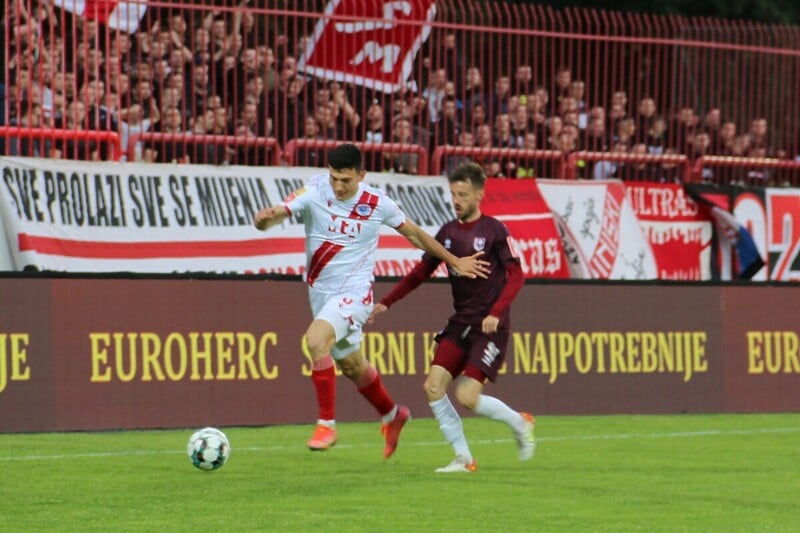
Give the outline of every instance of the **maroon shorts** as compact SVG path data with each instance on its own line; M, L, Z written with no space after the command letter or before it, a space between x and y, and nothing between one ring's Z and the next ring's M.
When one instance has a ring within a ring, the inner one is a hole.
M488 334L481 333L480 325L467 325L450 321L436 336L435 340L438 344L434 355L433 364L445 368L454 378L464 373L476 377L472 370L476 370L492 382L496 380L497 374L503 363L510 331L501 329L494 333Z

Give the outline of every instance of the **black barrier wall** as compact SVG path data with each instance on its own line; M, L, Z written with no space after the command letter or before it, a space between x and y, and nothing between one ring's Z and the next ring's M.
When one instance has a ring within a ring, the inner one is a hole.
M250 279L167 279L3 278L0 287L0 432L282 424L314 422L316 411L309 362L300 339L310 319L305 285L299 281L269 281ZM527 284L515 302L512 317L513 329L502 374L490 391L511 403L541 414L680 413L800 411L800 365L797 318L800 314L800 288L794 286L744 285L654 285L607 283ZM363 349L395 397L422 417L430 415L421 387L433 354L433 337L452 310L448 284L430 281L365 329ZM338 420L374 420L376 416L344 377L338 378ZM392 283L378 282L376 296L387 293Z

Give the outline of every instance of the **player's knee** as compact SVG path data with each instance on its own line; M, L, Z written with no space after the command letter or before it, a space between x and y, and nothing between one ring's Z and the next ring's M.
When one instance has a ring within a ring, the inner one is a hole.
M309 326L305 334L305 339L307 347L311 355L314 360L319 360L329 353L335 341L335 332L332 325L325 320L315 319Z
M308 349L313 359L318 359L323 357L328 354L330 343L330 339L323 335L310 331L306 333L306 341Z
M424 382L423 387L428 400L430 402L436 401L440 399L444 396L445 390L443 386L436 381L429 378Z
M337 362L340 369L344 375L350 379L358 379L365 370L366 368L366 361L362 358L356 358L348 356L338 361Z
M475 392L473 388L469 387L462 383L460 383L456 386L455 395L458 403L467 409L472 410L476 407L479 395Z

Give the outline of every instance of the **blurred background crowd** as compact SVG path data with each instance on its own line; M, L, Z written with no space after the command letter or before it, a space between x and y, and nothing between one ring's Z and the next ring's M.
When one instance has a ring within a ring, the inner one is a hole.
M700 107L670 88L629 75L608 74L591 53L564 54L545 62L528 47L512 52L505 48L514 40L496 40L490 53L483 54L469 32L437 27L418 54L408 85L390 94L353 83L326 80L300 72L297 65L309 45L315 19L302 17L294 25L273 24L247 1L216 8L149 7L136 32L118 31L55 6L50 0L14 0L7 3L3 39L3 124L24 127L118 132L124 159L147 162L251 165L284 164L325 166L325 149L305 143L288 157L284 149L292 139L354 141L419 145L427 154L442 146L521 149L569 154L578 151L658 155L679 154L693 160L710 155L794 160L797 155L797 131L792 122L774 125L761 106L714 101L714 90ZM8 137L2 141L3 154L104 161L113 157L107 144L89 139ZM643 159L637 162L599 161L578 165L578 177L656 180L680 180L674 164ZM512 178L557 177L556 158L492 156L479 158L490 176ZM418 152L387 149L367 153L366 169L414 174L421 172ZM784 184L779 171L758 168L732 171L729 179L757 178L763 184ZM443 173L475 155L470 150L449 153L441 168ZM171 136L137 141L139 133L160 132ZM240 141L274 138L274 145ZM192 142L189 138L207 139L210 134L220 142Z

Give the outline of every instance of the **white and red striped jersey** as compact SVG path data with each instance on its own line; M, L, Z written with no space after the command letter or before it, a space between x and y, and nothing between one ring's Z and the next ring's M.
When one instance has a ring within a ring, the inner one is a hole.
M290 215L301 214L305 226L307 263L304 278L309 285L323 292L339 293L352 290L358 294L368 294L374 280L374 267L379 237L379 229L382 224L397 229L405 223L406 217L394 201L381 190L360 182L357 194L345 201L337 201L327 173L310 177L302 189L295 192L282 203Z

